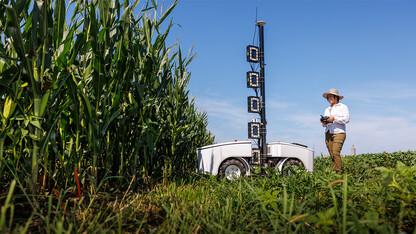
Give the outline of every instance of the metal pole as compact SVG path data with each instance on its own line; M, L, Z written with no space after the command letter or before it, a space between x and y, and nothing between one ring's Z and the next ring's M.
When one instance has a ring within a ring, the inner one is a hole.
M260 111L261 119L261 132L260 145L261 151L260 156L260 160L261 164L266 162L267 153L266 130L267 121L266 120L266 113L265 90L265 73L264 64L265 66L264 59L264 33L263 26L267 22L263 21L259 21L255 24L259 27L259 50L260 54L259 58L260 66L260 84L261 106L261 113Z

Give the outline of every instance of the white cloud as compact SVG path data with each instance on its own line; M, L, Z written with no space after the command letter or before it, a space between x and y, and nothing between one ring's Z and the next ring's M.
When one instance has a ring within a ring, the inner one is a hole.
M353 144L357 153L371 153L403 151L412 150L416 150L416 119L398 115L390 116L375 115L370 112L363 111L358 115L351 116L350 123L347 124L347 138L343 147L342 154L349 155ZM285 124L275 124L275 126L268 126L268 139L273 140L277 140L289 142L296 142L307 145L315 150L315 155L328 154L324 141L324 129L320 124L317 116L313 113L306 113L301 115L295 115L285 120Z
M412 99L416 98L416 83L400 83L392 81L378 81L376 82L371 82L361 83L355 87L354 85L354 90L350 91L346 91L346 95L350 100L363 102L377 104L385 104L393 102L398 100L405 99Z
M267 100L267 108L272 109L285 109L291 107L297 106L299 104L295 103L283 102L277 101L274 99L270 99L272 100Z
M197 105L208 113L208 122L209 120L208 128L215 136L215 141L219 143L220 142L225 142L237 140L247 140L247 122L256 117L247 113L247 106L241 106L241 103L237 103L229 99L224 98L210 97L199 97L197 101Z
M220 119L227 122L232 125L234 125L247 122L248 115L247 110L233 103L229 100L220 100L217 98L213 99L205 98L199 98L198 103L208 114L208 116L212 116Z
M369 114L370 115L360 115L355 117L353 121L349 125L349 130L350 140L356 147L358 152L365 153L373 153L386 151L387 152L399 151L416 150L416 121L400 116L396 116L390 117L373 115Z

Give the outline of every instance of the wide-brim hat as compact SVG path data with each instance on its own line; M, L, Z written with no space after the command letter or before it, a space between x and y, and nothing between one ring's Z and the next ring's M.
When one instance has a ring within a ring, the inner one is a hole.
M339 95L339 93L337 89L330 89L330 90L322 95L326 100L329 93L330 94L331 94L339 97L339 101L340 100L344 98L344 96Z

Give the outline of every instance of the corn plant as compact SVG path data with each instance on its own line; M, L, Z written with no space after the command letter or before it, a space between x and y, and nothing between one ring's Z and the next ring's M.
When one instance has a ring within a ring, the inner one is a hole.
M32 193L59 187L64 189L75 185L74 170L79 169L81 184L94 194L102 183L112 183L117 186L126 186L131 179L135 179L133 186L143 186L143 182L160 179L165 175L183 175L190 172L194 166L195 148L213 142L213 137L207 129L207 113L197 111L193 100L189 100L187 87L190 77L187 67L195 55L184 57L178 44L168 46L166 42L174 23L165 21L178 2L174 3L159 16L158 4L153 1L144 3L101 0L70 1L67 6L64 0L31 1L27 0L14 1L2 0L1 5L0 81L1 89L0 173L3 178L14 178L12 171L19 171L15 174ZM142 10L134 16L135 8L141 4ZM71 4L74 10L71 18L67 14Z

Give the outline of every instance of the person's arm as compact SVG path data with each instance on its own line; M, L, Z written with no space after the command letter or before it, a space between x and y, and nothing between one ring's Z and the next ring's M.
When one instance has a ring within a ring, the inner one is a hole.
M342 124L344 125L350 121L348 120L350 120L348 107L345 105L341 105L335 112L333 116L334 118L332 120L333 123Z
M323 116L328 116L329 118L330 115L329 108L326 108ZM327 125L328 124L321 121L323 127L326 127ZM327 122L329 122L328 120Z

